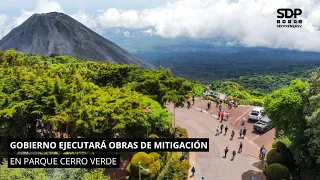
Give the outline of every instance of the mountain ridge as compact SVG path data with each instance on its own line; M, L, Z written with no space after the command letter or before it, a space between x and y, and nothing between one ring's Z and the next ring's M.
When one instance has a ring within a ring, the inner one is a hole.
M0 49L6 50L13 49L27 53L34 54L40 54L49 55L53 54L66 55L87 60L95 60L93 61L102 60L106 60L122 64L132 64L141 66L145 68L154 68L154 66L121 48L114 43L108 40L103 37L66 14L55 12L50 13L34 14L19 26L13 29L4 37L0 41Z

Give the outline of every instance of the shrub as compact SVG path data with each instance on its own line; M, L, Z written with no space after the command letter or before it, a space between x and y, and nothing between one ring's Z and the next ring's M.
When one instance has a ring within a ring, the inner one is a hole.
M205 96L205 98L206 100L210 100L214 102L216 102L217 98L215 98L211 96Z
M159 177L160 180L187 180L188 178L188 172L190 168L190 165L188 160L186 160L180 161L180 157L178 153L175 153L174 155L173 153L173 157L170 161L170 163L164 174Z
M161 159L164 165L165 164L166 164L171 157L172 156L172 152L157 152L163 157Z
M150 155L144 152L138 152L133 156L131 161L129 165L128 166L128 171L130 174L130 175L135 177L138 176L139 170L139 162L142 167L147 167L152 163L152 159ZM145 176L148 174L144 171L141 171L141 173L144 177Z
M178 125L175 129L176 133L175 131L176 135L176 137L179 138L188 138L188 134L186 129L179 126Z
M268 180L281 180L285 179L286 180L290 180L290 170L289 172L288 168L281 164L280 164L277 163L269 165L266 169L265 174Z
M155 152L152 152L149 154L151 157L152 158L155 160L159 160L161 157L161 155Z
M127 171L130 175L130 177L138 177L139 169L139 161L141 166L148 169L150 171L148 172L147 172L143 170L140 171L142 176L146 179L153 179L158 176L159 172L160 172L163 165L160 154L153 152L149 154L148 154L144 152L137 152L133 157L130 163L127 167L126 169Z
M188 172L191 166L192 165L190 165L188 160L185 160L181 162L181 169L179 173L179 177L182 177L187 179L188 177Z
M150 179L155 179L159 174L161 172L162 164L161 160L158 160L154 162L148 167L149 171L149 175Z
M270 165L276 163L284 164L285 163L285 159L283 155L280 153L278 153L276 149L274 149L270 150L267 154L266 159L267 164Z
M149 138L152 139L159 139L159 135L158 137L156 134L153 134L149 135Z
M291 140L289 138L285 137L279 137L281 138L276 138L273 143L272 147L275 148L276 148L276 144L279 142L283 142L281 143L285 144L286 147L290 149L291 145Z
M266 160L268 165L274 164L277 163L281 164L292 170L296 167L295 166L294 159L289 150L284 147L284 144L280 145L279 143L280 150L281 148L280 152L276 149L272 149L267 155L267 159ZM284 153L280 153L281 151Z
M277 152L282 154L283 155L288 155L289 154L289 150L285 144L283 142L279 141L275 144L275 150L276 148Z
M257 106L263 106L264 104L264 103L263 99L251 99L251 101L250 105Z

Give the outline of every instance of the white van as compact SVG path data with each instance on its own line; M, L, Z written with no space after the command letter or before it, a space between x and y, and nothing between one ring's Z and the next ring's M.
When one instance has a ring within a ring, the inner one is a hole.
M261 118L265 116L264 108L260 107L256 107L250 112L249 116L249 120L252 120L257 121L261 119Z

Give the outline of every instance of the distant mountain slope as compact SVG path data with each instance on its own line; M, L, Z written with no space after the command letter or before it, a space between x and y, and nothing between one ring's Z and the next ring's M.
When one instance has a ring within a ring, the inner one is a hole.
M32 54L42 54L49 55L54 54L67 55L88 60L107 60L119 63L139 65L146 68L155 67L149 63L142 60L126 51L110 41L104 38L67 15L60 13L52 12L54 13L39 14L35 14L28 19L22 24L14 29L7 35L0 40L0 49L6 50L12 48L20 51Z
M205 45L183 44L178 45L162 46L154 47L154 51L147 51L134 53L139 57L149 61L156 66L162 66L171 69L173 73L177 76L195 80L199 80L208 83L214 80L219 80L233 78L237 78L241 76L264 75L292 75L295 77L305 77L302 72L313 68L320 67L320 53L314 52L305 52L293 50L256 47L221 47ZM300 72L302 73L293 73L295 72Z

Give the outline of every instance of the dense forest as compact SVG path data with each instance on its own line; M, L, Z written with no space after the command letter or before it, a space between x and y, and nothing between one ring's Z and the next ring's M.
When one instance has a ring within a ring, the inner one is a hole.
M286 73L287 74L280 74L262 75L242 76L235 78L227 79L230 81L236 82L243 86L245 88L249 90L253 90L260 91L266 93L270 93L281 88L289 86L291 81L296 79L298 78L303 80L306 81L311 73L319 71L320 68L308 68Z
M265 105L267 114L273 121L276 131L276 135L281 143L277 143L274 150L269 151L267 158L268 165L273 164L279 164L274 166L276 167L280 167L279 163L287 167L295 177L299 177L303 179L319 179L320 173L320 127L320 72L316 72L311 74L308 81L304 82L299 79L292 81L289 87L283 88L273 92L265 98ZM272 175L278 173L270 171ZM274 167L269 168L270 169L274 170Z
M172 116L164 106L165 102L171 101L178 105L185 101L194 93L202 93L197 84L181 78L175 78L170 70L162 68L155 70L145 70L133 65L124 65L108 62L109 63L84 61L65 56L54 56L50 57L39 55L30 55L12 50L8 50L4 52L0 50L0 121L1 137L61 137L113 137L117 134L121 137L146 137L147 131L165 134L172 132ZM3 138L1 144L1 156L6 155L6 138ZM145 111L146 107L150 109L149 113ZM52 176L47 173L46 177Z
M201 95L203 91L203 86L197 82L175 77L171 71L163 68L156 69L142 69L137 66L98 62L85 61L65 56L54 56L30 55L12 50L0 51L0 137L77 137L114 137L118 135L122 137L136 137L145 138L150 133L149 139L169 136L173 134L183 138L188 137L185 129L178 127L172 128L172 116L165 107L165 103L169 101L178 106L182 105L192 95ZM302 176L303 178L316 179L320 174L320 145L319 141L320 113L320 72L310 73L318 70L313 68L309 71L294 72L287 75L255 76L238 78L233 81L216 81L212 82L212 88L238 99L244 104L259 105L264 105L267 113L274 123L277 139L273 149L267 155L268 166L264 173L271 178L287 170L295 177ZM143 175L144 179L152 180L158 177L165 179L173 179L177 177L186 177L190 165L186 160L181 161L178 153L152 153L138 152L133 157L127 170L131 177L137 178L138 162L142 162L144 166L149 168L151 173ZM84 169L36 169L32 170L20 169L11 170L7 168L5 162L0 168L0 179L7 177L14 179L59 179L83 177L85 179L108 179L99 168L92 171ZM2 157L6 155L6 138L2 138L0 150ZM170 164L169 168L165 169L165 164ZM146 108L150 108L150 112L146 112ZM296 80L297 76L304 77Z
M152 129L157 128L165 130L169 128L171 123L171 116L163 106L163 102L175 99L178 101L184 101L191 92L193 88L193 84L185 79L179 78L174 78L171 72L167 69L151 70L143 70L136 66L128 65L121 65L113 63L89 62L79 61L70 57L60 56L51 57L27 55L13 50L9 50L5 52L0 51L0 95L1 99L0 104L1 108L0 113L1 122L6 122L7 130L8 135L14 137L27 137L25 124L36 124L36 120L42 120L49 129L63 128L71 136L79 135L90 136L90 133L103 133L107 136L113 136L114 133L124 133L137 136L141 136L138 130L147 124L143 121L148 121ZM147 106L152 110L149 116L143 111ZM31 134L35 132L35 127L30 127Z
M207 45L181 44L179 45L158 46L152 51L144 51L136 54L143 59L148 60L155 65L171 69L176 76L198 81L205 83L210 83L213 81L231 81L240 83L240 85L250 90L257 90L265 93L269 93L280 88L288 86L291 81L297 78L308 78L310 73L318 70L320 66L320 53L312 52L303 52L294 50L265 48L259 47L252 48L240 47L219 47Z

